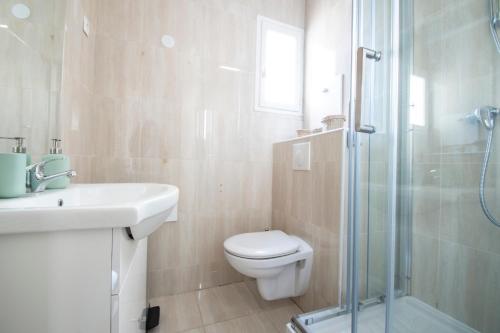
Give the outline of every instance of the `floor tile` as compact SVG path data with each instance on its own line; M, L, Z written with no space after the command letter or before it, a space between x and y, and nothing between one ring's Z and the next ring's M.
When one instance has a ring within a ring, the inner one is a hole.
M263 312L252 315L238 318L232 320L214 324L205 327L207 333L257 333L255 332L264 333L279 333L284 331L282 330L277 331L273 324Z
M206 325L225 321L239 317L247 316L251 314L259 311L259 307L254 297L248 288L242 281L241 283L232 284L208 289L197 292L199 305L201 311L203 323Z
M272 324L278 332L283 332L285 328L285 325L289 322L292 317L303 312L294 304L287 306L272 310L266 311L263 313Z
M262 299L258 292L255 281L249 281L216 287L194 292L151 299L149 303L153 306L159 305L161 309L160 327L154 329L151 333L279 333L284 332L285 326L293 315L301 313L300 309L289 299L268 302Z
M170 333L187 331L193 329L203 326L201 316L197 302L197 292L188 293L168 296L150 300L151 306L160 305L160 326L153 331L155 333Z
M205 329L202 327L198 328L185 331L179 332L182 333L206 333Z

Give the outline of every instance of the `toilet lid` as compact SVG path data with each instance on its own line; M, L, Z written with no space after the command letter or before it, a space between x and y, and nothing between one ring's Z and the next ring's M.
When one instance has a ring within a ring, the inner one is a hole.
M226 251L236 256L252 259L265 259L282 256L297 252L299 247L299 243L282 231L276 230L271 231L239 234L226 239L224 243L224 247Z

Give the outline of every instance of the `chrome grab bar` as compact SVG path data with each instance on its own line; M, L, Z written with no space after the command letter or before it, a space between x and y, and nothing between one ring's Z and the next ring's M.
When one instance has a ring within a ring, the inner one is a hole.
M371 134L376 132L375 126L369 125L361 125L362 107L363 80L364 75L365 59L369 59L373 60L377 62L381 60L381 52L362 47L357 48L356 69L356 86L355 109L355 131L358 132Z

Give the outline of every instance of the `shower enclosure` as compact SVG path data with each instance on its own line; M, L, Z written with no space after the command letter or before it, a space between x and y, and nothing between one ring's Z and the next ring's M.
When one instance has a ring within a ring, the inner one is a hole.
M500 227L494 224L500 220L500 154L500 138L494 127L500 101L500 48L497 35L500 31L499 0L356 0L353 9L353 75L349 134L349 205L347 274L342 305L335 309L323 310L296 318L296 326L305 332L474 332L493 333L500 332Z

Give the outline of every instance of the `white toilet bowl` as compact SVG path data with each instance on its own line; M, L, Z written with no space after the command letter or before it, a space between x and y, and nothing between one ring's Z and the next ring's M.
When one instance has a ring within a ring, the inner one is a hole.
M311 274L313 255L313 250L305 241L298 237L289 235L279 230L241 234L230 237L224 242L225 256L232 267L242 274L257 279L258 291L265 300L272 300L303 295L308 287Z

